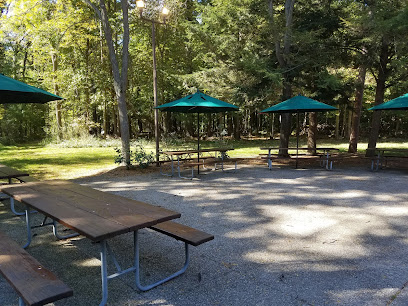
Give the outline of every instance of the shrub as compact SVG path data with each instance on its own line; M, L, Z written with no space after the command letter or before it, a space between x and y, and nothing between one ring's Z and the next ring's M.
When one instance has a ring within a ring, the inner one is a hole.
M135 166L137 166L140 168L147 168L150 164L154 162L154 155L152 152L148 153L143 149L142 145L136 145L135 149L134 151L130 150L130 159L129 163L126 163L126 167L129 169ZM124 157L122 153L120 148L114 148L117 154L115 157L115 163L121 164L124 163Z

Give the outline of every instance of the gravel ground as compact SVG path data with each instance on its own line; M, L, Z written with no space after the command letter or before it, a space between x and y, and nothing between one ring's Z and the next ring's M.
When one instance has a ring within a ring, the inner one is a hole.
M341 167L330 172L320 168L294 169L287 167L276 168L270 171L263 165L247 165L241 167L236 173L213 171L201 175L192 181L162 176L156 172L127 176L102 175L79 180L77 182L105 191L164 207L182 213L179 222L216 235L214 240L192 249L190 266L183 275L150 291L142 293L135 289L131 274L109 281L109 305L408 305L408 239L408 172L388 169L371 173L367 167ZM37 229L33 242L28 251L74 289L74 296L55 305L98 305L100 298L100 275L99 246L82 237L57 242L48 228ZM183 244L144 229L141 235L142 281L148 283L179 268L183 262ZM11 214L8 201L0 202L0 229L20 243L24 242L24 220ZM112 239L111 244L123 266L132 261L132 234ZM0 278L0 305L17 305L17 296L4 279ZM42 217L36 216L38 222Z

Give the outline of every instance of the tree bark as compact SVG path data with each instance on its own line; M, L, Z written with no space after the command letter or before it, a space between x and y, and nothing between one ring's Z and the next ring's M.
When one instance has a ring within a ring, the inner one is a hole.
M364 89L366 74L366 64L361 64L359 68L359 73L356 88L356 92L355 99L353 107L353 112L352 116L351 129L349 141L349 146L348 153L357 153L357 149L359 133L359 129L361 113L362 103L363 103Z
M390 48L389 44L386 38L383 36L382 41L378 71L378 75L376 79L376 91L374 105L378 105L384 102L384 96L386 85L386 81L388 77L390 70L387 66L389 65ZM379 134L381 114L381 111L374 111L372 117L371 129L368 144L368 149L374 149L376 146ZM368 156L374 155L374 150L368 150L366 154Z
M274 33L275 45L275 52L279 65L283 72L283 84L282 101L287 100L293 96L292 87L293 76L290 70L291 65L290 60L290 50L292 39L292 23L295 0L285 0L285 32L283 38L283 48L281 48L280 42L277 33ZM280 143L281 150L279 150L279 154L283 156L288 156L289 138L291 131L291 113L283 113L281 116ZM273 0L269 0L269 14L270 20L273 30L275 30L274 21L274 15L273 8L274 2Z
M240 126L239 125L240 123L239 112L234 112L233 118L234 126L233 135L234 133L234 139L236 140L240 140L241 138Z
M335 139L337 140L339 139L340 131L340 105L338 103L337 107L339 110L339 111L336 112L336 120L335 135Z
M63 138L62 129L61 105L61 103L57 99L56 104L56 113L57 133L57 139L60 140ZM51 55L52 59L54 79L54 93L59 96L59 94L60 96L58 83L56 79L56 75L58 68L58 57L57 53L53 52Z
M122 48L122 67L120 69L112 36L112 31L106 7L104 0L99 0L99 8L89 0L82 0L93 8L101 21L105 36L106 44L107 42L109 56L112 68L114 86L117 102L118 100L119 118L120 130L122 147L121 149L124 160L124 164L130 165L130 140L129 123L127 111L126 91L127 89L128 83L129 39L128 1L121 1L123 27Z
M309 150L307 151L311 154L316 154L316 146L317 126L317 114L316 112L313 112L309 113L309 122L308 137L308 141L307 145Z
M292 127L291 129L292 123L292 114L290 113L282 113L281 116L280 138L280 148L285 148L280 150L279 151L279 155L286 156L288 155L289 139L291 133ZM285 79L284 84L282 99L284 101L292 97L293 94L291 84L286 80Z

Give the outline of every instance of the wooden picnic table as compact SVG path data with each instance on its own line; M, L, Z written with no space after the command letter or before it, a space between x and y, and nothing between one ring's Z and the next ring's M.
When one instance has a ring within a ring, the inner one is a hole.
M8 179L8 183L11 184L13 178L15 178L25 176L29 176L29 174L15 169L2 164L0 164L0 179Z
M160 153L170 156L177 156L186 155L197 154L213 152L219 152L224 153L231 150L235 150L231 148L208 148L210 149L191 150L181 150L167 151L163 151Z
M285 148L277 147L262 147L261 150L268 150L267 161L268 159L268 166L271 171L272 167L272 155L271 151L279 151L281 150L296 151L296 154L289 154L290 157L295 155L296 159L296 169L297 167L297 160L300 154L299 155L298 151L322 151L323 156L322 154L321 157L325 158L324 159L321 164L322 166L326 166L326 169L331 170L332 168L332 161L330 161L330 156L331 156L330 152L334 151L338 152L339 150L338 148L326 147L309 148L303 147L298 148L296 147ZM275 154L273 155L277 155L279 154Z
M198 167L198 174L200 165L204 166L204 162L203 164L200 163L200 157L204 161L204 158L199 156L204 153L212 153L221 152L221 169L224 170L224 163L226 152L235 149L229 148L207 148L209 149L191 150L181 150L167 151L163 151L160 153L166 155L170 158L171 164L171 174L166 173L162 173L162 175L170 176L174 176L174 162L177 161L177 168L179 177L184 178L188 178L181 176L180 166L181 168L182 155L186 155L190 157L196 154L196 157L192 158L193 162L190 162L189 165ZM193 176L193 169L192 171L192 178ZM195 163L194 160L198 160ZM176 159L173 158L176 157Z
M389 159L406 158L408 158L408 149L400 148L367 148L366 151L369 152L374 152L375 157L372 157L371 166L371 170L373 171L383 167L383 161L386 164Z
M99 242L101 246L102 305L106 305L108 294L107 280L135 270L137 286L139 279L139 261L138 230L180 217L180 213L156 206L101 191L65 180L53 180L51 181L42 181L20 184L0 186L1 191L26 205L27 235L28 242L26 248L31 241L30 209L34 209L48 217L52 218L54 222L58 222L95 242ZM116 265L117 262L113 253L107 251L109 247L107 243L107 239L129 232L134 232L134 251L135 259L134 266L124 270L118 268L118 272L111 275L107 273L107 260L108 254L112 257Z

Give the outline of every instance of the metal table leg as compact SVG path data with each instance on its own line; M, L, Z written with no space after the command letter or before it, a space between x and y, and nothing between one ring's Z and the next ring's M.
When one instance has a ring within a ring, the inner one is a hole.
M100 306L102 306L106 305L108 297L108 282L107 261L107 245L106 240L102 240L104 241L101 241L101 253L100 251L101 257L101 269L102 289L102 299L100 303Z
M152 284L144 286L141 284L140 277L140 265L139 248L138 233L136 230L134 233L134 254L135 278L135 282L138 289L142 291L147 291L168 281L184 273L186 270L189 264L189 246L186 242L185 244L185 262L183 266L180 270L165 278Z
M79 236L79 233L68 234L68 235L63 236L58 233L57 228L57 223L54 219L53 221L53 233L56 238L60 240L65 239L71 238L74 237Z
M189 245L185 242L185 261L183 266L181 269L167 277L164 278L152 284L145 286L141 284L140 277L140 259L139 248L138 231L134 231L134 265L127 269L123 270L120 266L113 252L109 246L107 241L103 240L100 242L101 246L100 257L101 255L101 270L102 292L102 299L99 306L103 306L107 304L108 296L108 280L112 279L125 274L131 272L135 271L135 283L137 288L142 291L146 291L158 286L184 273L189 265ZM108 255L110 255L116 268L117 272L112 274L108 274Z
M26 221L27 235L27 242L23 247L24 249L28 247L31 243L32 237L31 230L31 226L30 213L31 215L30 209L27 205L26 208L25 213L26 217Z
M24 212L20 212L16 211L15 206L15 202L14 198L10 197L9 196L11 209L14 214L18 216L25 215L25 210ZM30 212L32 213L36 213L38 212L34 210L32 211Z

